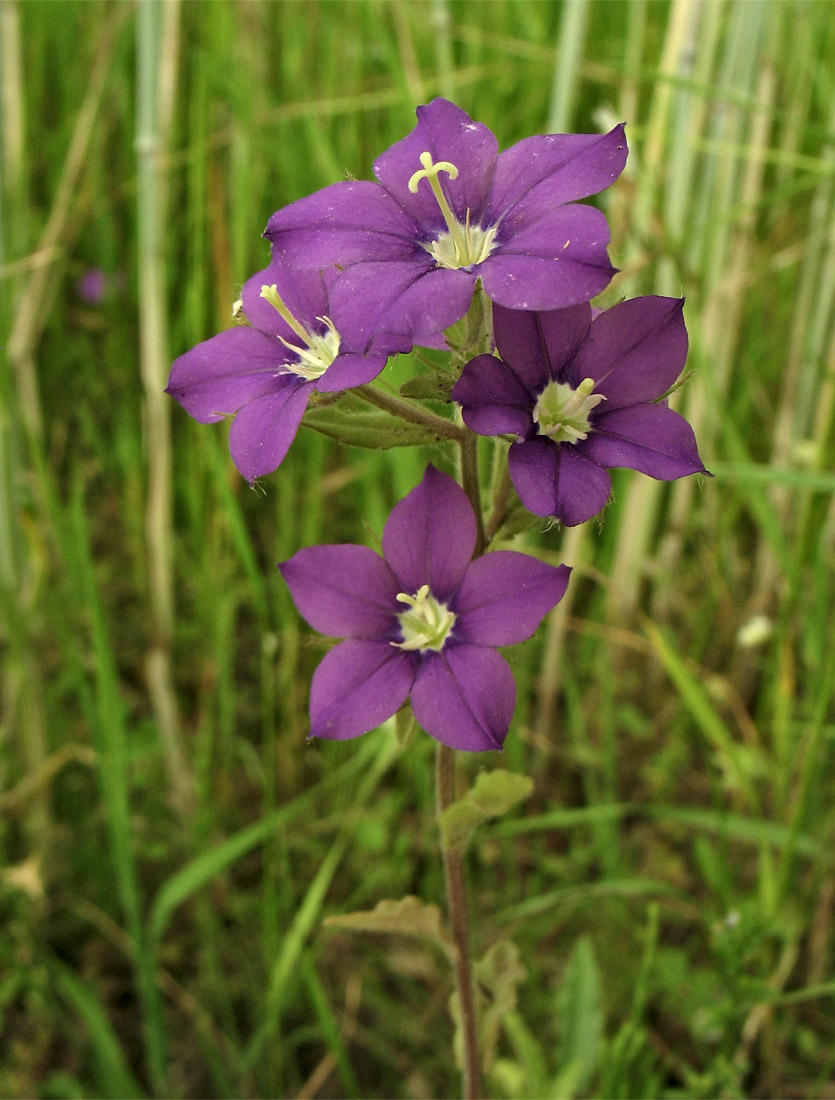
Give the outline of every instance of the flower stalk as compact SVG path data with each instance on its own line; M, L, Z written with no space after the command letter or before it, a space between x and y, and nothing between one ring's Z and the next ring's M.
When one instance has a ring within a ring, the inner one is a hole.
M478 1100L481 1094L481 1076L478 1037L478 1021L471 958L469 913L463 853L442 843L442 849L450 926L456 947L455 972L460 1008L464 1055L462 1094L465 1100ZM437 810L439 821L442 814L455 800L455 762L452 748L438 743L436 755L436 776Z
M458 441L463 445L467 437L476 438L468 430L443 417L438 416L422 406L390 395L370 385L361 385L354 390L355 394L367 402L406 421L431 429L439 435Z

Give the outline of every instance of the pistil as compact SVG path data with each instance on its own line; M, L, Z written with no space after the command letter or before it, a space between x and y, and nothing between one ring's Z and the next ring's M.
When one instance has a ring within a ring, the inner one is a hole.
M469 208L466 215L466 221L463 226L455 216L443 191L438 177L440 172L445 172L453 181L459 174L457 167L449 161L433 162L431 153L427 151L420 154L420 161L423 167L410 177L408 186L411 193L416 194L421 180L426 179L432 191L448 230L448 234L443 234L435 241L425 246L439 266L451 269L469 268L484 261L492 250L497 231L496 227L483 228L471 225Z
M587 438L590 427L589 413L605 399L605 395L593 393L595 382L590 378L585 378L575 389L566 383L549 382L539 397L533 411L533 419L537 426L539 434L547 436L557 443L564 442L574 444Z
M339 353L340 337L332 321L327 316L315 318L325 326L326 332L321 334L307 330L294 316L278 293L276 285L262 286L260 296L273 306L285 322L300 339L305 347L300 347L291 343L278 334L277 339L297 357L295 362L286 364L287 371L298 375L308 381L316 380L327 370Z
M404 593L397 594L397 600L408 605L410 609L397 616L403 635L403 641L390 644L407 651L431 649L437 651L441 650L456 619L456 614L432 595L427 584L419 588L414 596Z

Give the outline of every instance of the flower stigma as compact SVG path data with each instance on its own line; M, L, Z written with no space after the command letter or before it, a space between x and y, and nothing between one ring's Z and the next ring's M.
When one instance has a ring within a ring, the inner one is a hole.
M427 584L423 584L414 596L403 593L396 594L398 601L409 605L409 609L397 615L403 637L403 642L391 642L392 645L407 651L418 650L422 652L428 649L438 651L442 649L456 619L456 614L432 595Z
M604 395L592 393L595 384L592 378L585 378L576 389L565 383L550 381L539 396L533 411L533 419L538 429L538 434L547 436L556 443L567 442L573 444L586 439L590 428L589 413L599 404L606 399Z
M285 364L285 371L298 375L309 382L320 377L334 361L339 353L340 337L332 321L326 316L315 318L325 326L326 331L322 334L310 331L303 326L293 315L278 293L276 285L262 286L260 296L273 306L282 318L303 343L303 347L289 342L279 335L278 339L285 347L296 355L296 361Z
M441 187L438 177L443 170L453 181L459 176L458 168L449 161L433 162L431 153L427 151L420 154L420 161L423 167L411 176L408 183L409 192L416 194L421 180L426 179L431 189L448 229L434 241L423 246L434 258L438 266L450 269L468 268L483 262L492 252L498 227L494 226L486 228L471 225L469 208L463 225L457 220Z

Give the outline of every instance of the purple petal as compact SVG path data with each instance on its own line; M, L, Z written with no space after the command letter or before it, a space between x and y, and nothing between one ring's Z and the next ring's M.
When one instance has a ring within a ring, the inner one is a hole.
M549 439L538 436L532 439L512 444L508 454L509 470L512 482L521 502L528 511L540 516L554 515L557 507L557 485L559 465L559 448Z
M396 616L403 608L397 602L398 582L382 558L368 547L347 544L318 546L303 549L278 567L289 588L298 611L315 630L330 636L363 638L392 639L399 637Z
M532 396L538 396L551 378L558 378L563 369L573 356L585 337L591 322L591 310L587 302L563 310L534 312L507 309L494 305L493 314L494 335L498 352L526 387Z
M192 417L203 423L214 423L237 411L241 406L265 395L283 391L291 385L294 376L280 373L291 354L276 341L255 329L237 327L220 333L178 357L172 366L166 391L175 398Z
M257 399L244 406L237 415L230 431L229 442L231 455L238 470L250 482L275 470L284 458L295 436L314 385L291 375L292 381L281 392Z
M342 181L300 199L272 215L264 234L274 245L279 255L294 266L307 269L320 269L335 263L343 265L372 260L403 260L414 254L420 230L414 221L380 185L370 181Z
M402 706L409 694L418 663L417 654L404 652L384 641L350 639L340 643L326 655L314 673L310 696L311 737L335 739L349 739L374 729L393 715Z
M573 260L568 249L562 256L546 257L535 255L522 255L503 249L488 257L477 269L482 279L485 291L492 301L510 309L539 311L561 309L588 301L606 288L616 270L609 264L604 247L600 253L599 261L587 262L583 259ZM515 250L515 241L510 246Z
M308 328L315 324L317 318L328 314L328 301L326 287L320 271L304 271L290 267L279 255L274 253L268 267L247 280L241 294L244 312L251 325L272 336L279 335L293 344L299 344L299 337L281 317L277 310L260 296L262 287L276 285L278 293L294 317Z
M315 387L318 392L336 392L368 383L379 375L385 366L387 358L385 355L375 355L365 356L357 354L340 354L315 383Z
M568 527L580 524L599 512L605 505L611 490L610 478L606 470L581 454L570 444L557 445L547 438L540 437L511 445L508 457L510 474L515 489L524 507L539 516L553 515Z
M570 367L567 379L575 388L586 376L595 379L595 391L607 397L606 411L653 400L668 390L680 374L687 356L688 340L682 314L683 299L649 296L622 302L600 314L593 322L587 339Z
M364 263L348 268L337 280L330 295L335 310L342 315L351 310L357 347L383 333L406 334L417 343L423 338L437 335L463 316L469 308L477 275L466 271L436 268L427 252L409 263Z
M459 169L458 177L454 180L446 173L440 174L441 185L458 220L464 225L468 209L472 224L480 224L486 206L495 167L498 148L496 138L486 126L475 122L460 108L445 99L437 98L429 104L417 108L418 123L410 133L378 157L374 165L374 175L397 201L424 226L443 232L446 227L438 205L426 180L420 181L416 194L409 191L408 184L414 173L421 170L420 156L424 151L432 154L433 162L448 161Z
M539 256L543 258L595 266L611 270L607 249L610 237L608 223L601 211L586 205L570 205L551 211L545 220L525 229L514 231L507 226L502 226L501 238L503 253Z
M403 592L413 596L423 584L427 584L436 599L447 604L460 584L472 556L476 540L476 523L472 508L464 491L450 476L429 465L420 484L393 508L383 532L382 545L385 559L398 578Z
M608 412L596 419L586 440L577 445L586 456L605 467L629 467L661 480L672 480L694 473L707 473L700 459L694 434L691 427L682 416L662 404L642 404Z
M508 366L501 360L492 355L485 354L477 357L466 364L451 392L451 399L461 405L464 422L472 431L488 436L507 433L524 437L533 426L532 414L533 398Z
M554 567L528 555L513 551L496 551L472 561L452 605L457 615L453 634L454 640L482 646L496 646L516 644L529 638L535 631L542 617L556 605L565 593L571 569L565 566Z
M627 150L623 126L619 125L606 135L555 134L524 139L502 153L498 158L489 212L490 219L494 220L507 211L504 218L515 228L520 228L548 214L554 206L584 198L604 190L620 175L626 162Z
M439 653L429 651L423 655L411 694L412 709L419 725L433 738L453 748L465 751L485 751L501 749L513 715L516 691L513 675L506 661L493 649L467 645L448 645Z

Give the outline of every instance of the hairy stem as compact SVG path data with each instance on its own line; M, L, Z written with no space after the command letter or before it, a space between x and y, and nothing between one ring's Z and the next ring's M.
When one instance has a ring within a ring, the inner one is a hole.
M450 924L457 951L455 964L456 982L459 998L464 1051L463 1092L464 1100L477 1100L481 1093L477 1016L471 960L469 919L466 881L463 857L459 851L452 850L442 845L442 849ZM436 755L437 810L439 818L445 809L455 801L455 762L452 748L438 743Z
M406 401L384 392L369 385L362 385L353 389L352 393L369 403L402 419L431 429L440 435L462 442L466 434L466 430L448 419L437 415L419 405Z
M495 477L491 493L491 510L487 521L485 534L488 544L492 541L508 514L508 505L512 491L512 486L506 456L503 451L497 448L496 454L505 460L502 464L497 477Z
M473 558L479 557L484 551L486 545L481 502L481 493L478 468L478 440L476 434L464 429L463 437L459 437L461 453L461 477L462 485L474 510L477 527L477 538Z

